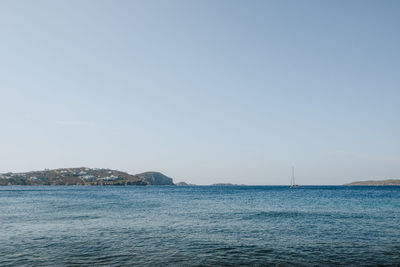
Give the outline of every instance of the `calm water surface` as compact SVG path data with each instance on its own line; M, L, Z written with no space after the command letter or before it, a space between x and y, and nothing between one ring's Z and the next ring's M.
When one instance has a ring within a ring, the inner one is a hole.
M83 265L100 266L140 265L155 266L284 265L400 265L400 187L304 187L293 189L286 187L258 186L217 187L211 186L187 187L159 186L142 187L129 186L125 187L0 187L0 266L79 266Z

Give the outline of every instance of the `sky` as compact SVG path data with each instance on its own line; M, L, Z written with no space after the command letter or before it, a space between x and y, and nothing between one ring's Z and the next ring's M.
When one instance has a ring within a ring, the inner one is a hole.
M244 1L226 0L110 1L90 0L40 1L1 0L0 5L0 172L16 172L79 166L116 169L134 174L146 171L159 171L179 181L201 184L223 182L259 185L263 184L280 185L289 184L293 165L297 184L341 184L357 180L400 178L400 1L314 1L310 0Z

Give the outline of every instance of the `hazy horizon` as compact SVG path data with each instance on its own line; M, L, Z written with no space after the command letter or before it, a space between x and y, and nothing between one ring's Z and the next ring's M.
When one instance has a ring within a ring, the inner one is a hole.
M336 185L358 180L400 178L400 51L400 1L93 1L0 1L0 124L0 173L73 167L110 168L134 174L146 171L159 171L179 182L183 181L200 185L218 183L281 185L290 183L291 166L296 167L296 182L300 184L325 184Z

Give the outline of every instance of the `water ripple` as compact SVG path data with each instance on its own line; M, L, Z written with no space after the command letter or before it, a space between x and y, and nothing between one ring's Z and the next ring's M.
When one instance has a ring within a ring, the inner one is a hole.
M400 188L382 188L312 187L299 190L290 190L284 187L156 187L127 187L109 188L83 187L79 188L65 187L9 188L0 190L0 200L2 204L0 236L0 266L221 266L243 266L294 265L298 266L357 265L400 265L400 215L398 211L400 200Z

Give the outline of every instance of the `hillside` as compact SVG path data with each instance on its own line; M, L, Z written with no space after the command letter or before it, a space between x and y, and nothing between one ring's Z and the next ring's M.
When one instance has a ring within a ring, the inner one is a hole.
M352 182L344 185L351 186L400 186L400 179L389 179L387 180L376 180L360 181Z
M173 179L166 176L158 172L149 172L133 175L120 171L108 169L94 169L83 167L78 168L65 168L50 170L36 171L21 173L8 173L0 174L0 186L13 185L91 185L174 185Z
M173 180L172 178L166 176L161 173L157 172L147 172L143 173L134 175L135 178L141 181L143 181L149 184L150 185L174 185Z

